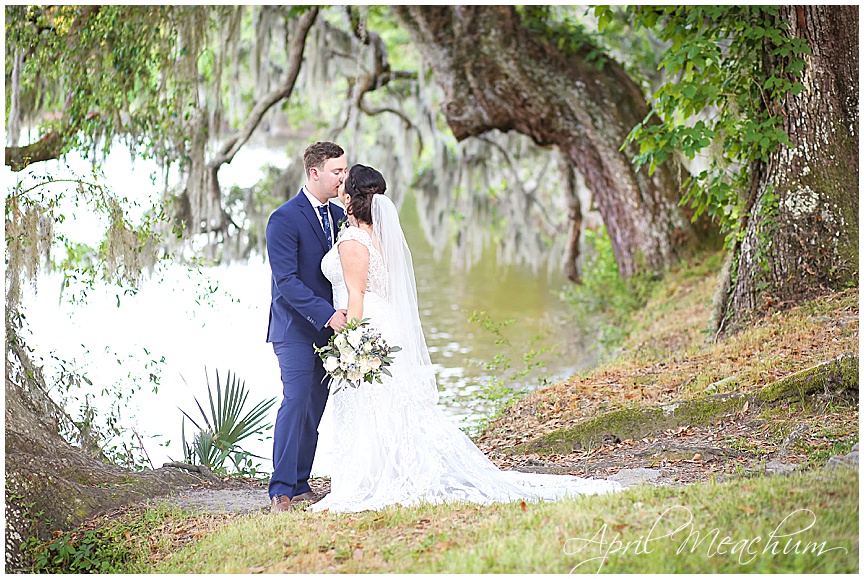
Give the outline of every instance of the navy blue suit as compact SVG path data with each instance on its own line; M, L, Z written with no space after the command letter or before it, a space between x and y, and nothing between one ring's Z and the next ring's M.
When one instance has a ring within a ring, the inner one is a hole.
M279 362L283 387L283 399L278 411L274 427L273 472L269 486L269 496L282 495L292 497L310 491L308 483L318 439L318 428L328 396L328 389L322 382L325 375L320 357L314 352L313 345L323 346L329 339L333 331L325 325L335 312L332 302L332 287L321 271L320 263L328 248L327 240L315 210L302 191L275 210L269 219L266 231L267 250L271 271L271 302L267 342L272 342ZM345 214L334 204L329 204L332 231Z

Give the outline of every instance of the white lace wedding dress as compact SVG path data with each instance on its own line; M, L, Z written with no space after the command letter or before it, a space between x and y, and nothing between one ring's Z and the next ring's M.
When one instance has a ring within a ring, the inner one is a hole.
M352 512L376 510L391 504L410 506L423 502L462 501L485 504L518 500L554 500L568 495L604 493L619 490L622 486L612 481L587 479L566 475L531 474L499 470L444 414L434 401L416 394L412 387L414 369L400 365L400 353L395 353L390 377L383 377L383 384L362 384L359 388L345 387L329 397L333 412L334 440L330 494L308 508L315 511ZM363 314L391 345L399 345L400 320L394 319L388 299L387 272L381 255L366 232L358 227L348 227L322 262L322 272L332 282L335 308L347 308L348 296L338 252L338 244L351 238L363 243L370 251L370 262Z

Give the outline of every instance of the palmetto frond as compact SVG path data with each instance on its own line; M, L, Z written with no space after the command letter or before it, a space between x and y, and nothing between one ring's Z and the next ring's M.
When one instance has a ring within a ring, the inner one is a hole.
M212 469L220 469L226 458L233 454L245 452L237 446L239 442L266 429L270 425L263 422L267 413L276 402L276 397L260 402L243 415L243 410L249 395L244 383L229 371L224 389L217 370L216 375L216 392L215 397L205 368L208 394L209 416L199 401L195 398L204 426L199 425L185 410L179 409L199 430L188 453L184 451L184 456Z

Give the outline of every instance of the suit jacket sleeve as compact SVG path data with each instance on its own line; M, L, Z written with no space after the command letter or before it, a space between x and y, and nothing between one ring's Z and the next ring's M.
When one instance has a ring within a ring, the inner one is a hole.
M273 213L269 221L266 231L266 240L269 261L277 289L288 304L319 330L323 329L336 310L331 303L316 295L299 277L299 238L297 224L283 215Z

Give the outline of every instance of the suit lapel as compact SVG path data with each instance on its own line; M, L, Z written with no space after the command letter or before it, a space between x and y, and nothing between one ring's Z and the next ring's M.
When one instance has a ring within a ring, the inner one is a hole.
M312 206L302 189L298 195L298 201L301 211L308 221L322 245L324 250L327 251L328 247L327 240L315 209Z

